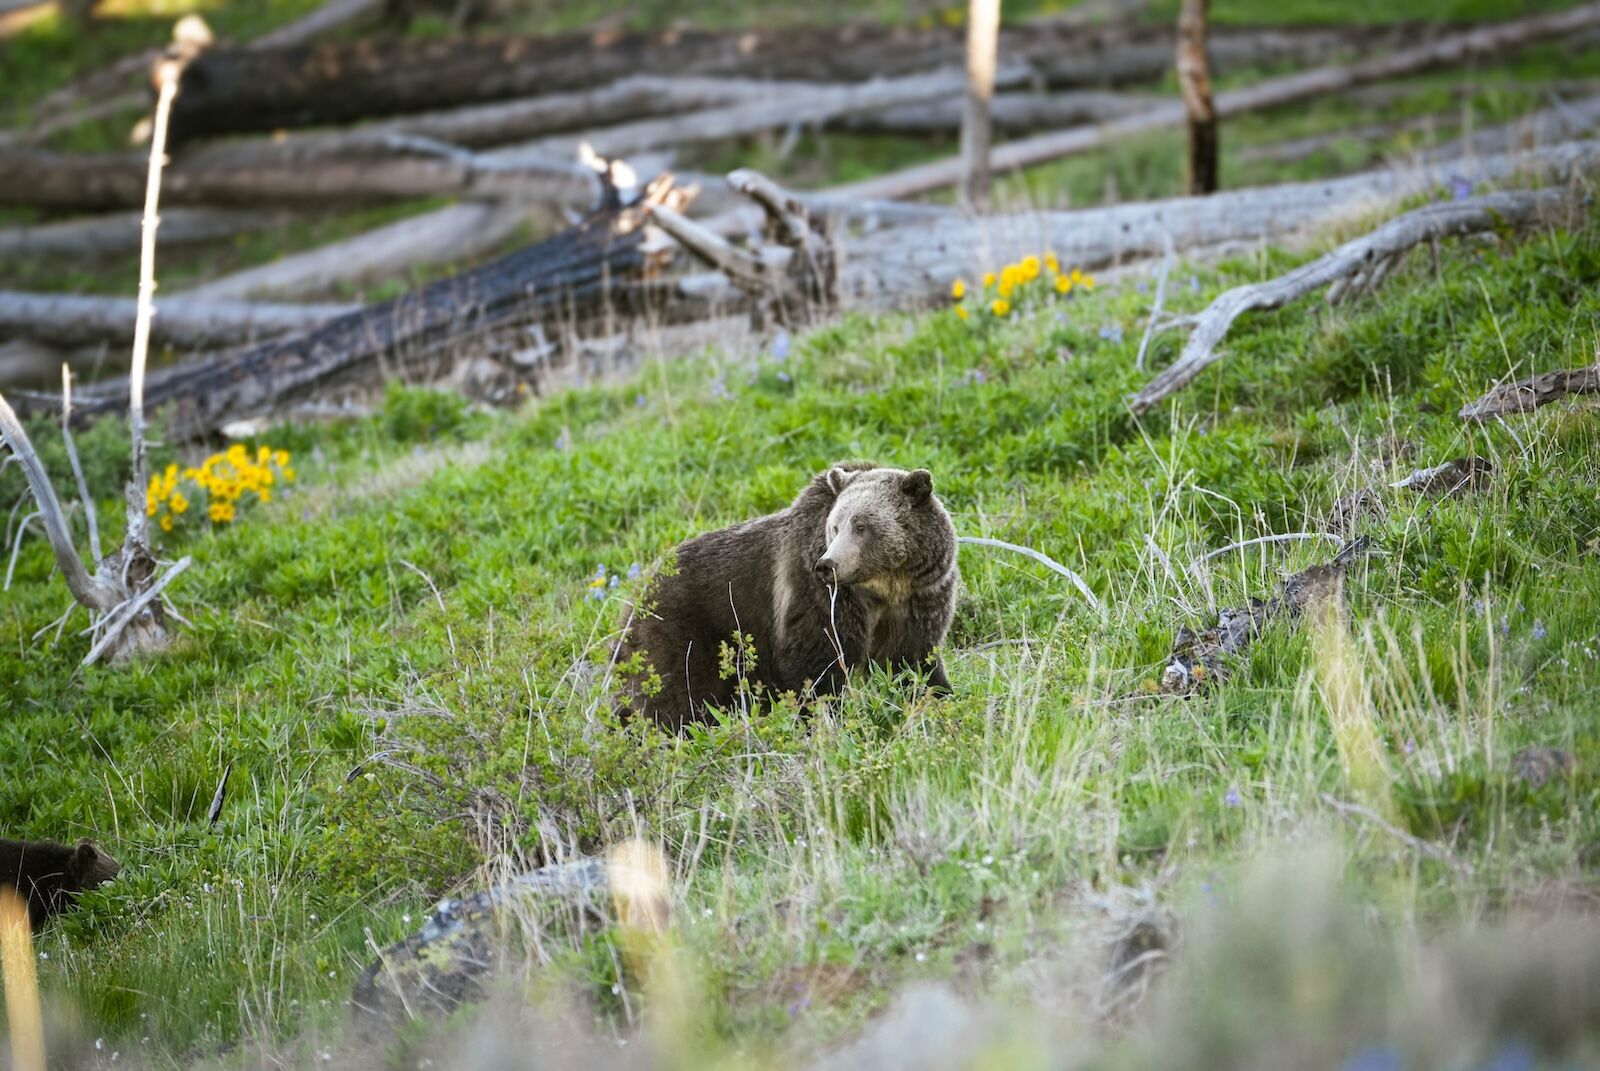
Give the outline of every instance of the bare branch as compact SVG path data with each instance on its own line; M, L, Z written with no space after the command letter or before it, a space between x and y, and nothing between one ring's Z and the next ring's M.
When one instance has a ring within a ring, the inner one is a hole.
M47 536L70 591L82 605L98 611L108 610L119 601L114 589L98 577L90 575L73 544L69 527L54 489L39 457L10 404L0 394L0 436L9 446L24 472L44 524Z
M1320 532L1300 532L1268 535L1236 542L1209 552L1203 555L1190 565L1191 569L1195 566L1230 552L1252 546L1297 541L1320 539L1339 544L1343 544L1343 539L1334 533Z
M1431 204L1394 219L1369 235L1359 238L1277 279L1237 287L1217 297L1203 313L1179 358L1129 400L1134 413L1144 413L1195 379L1206 368L1220 358L1216 350L1236 319L1248 311L1278 308L1323 287L1370 271L1377 262L1399 256L1418 244L1446 236L1468 234L1529 221L1566 203L1568 194L1561 189L1499 193L1460 201Z
M85 666L92 665L120 638L124 631L162 592L175 578L189 567L192 560L189 556L185 556L170 567L146 589L107 616L102 634L81 663Z
M1473 422L1484 422L1512 414L1529 412L1567 396L1600 393L1600 363L1584 368L1549 372L1497 386L1479 398L1463 406L1458 414L1461 419Z
M1100 602L1082 578L1075 572L1044 554L1031 548L1000 540L983 537L960 536L957 543L991 547L1013 551L1029 557L1045 565L1066 578L1075 586L1092 608L1098 610L1102 607Z

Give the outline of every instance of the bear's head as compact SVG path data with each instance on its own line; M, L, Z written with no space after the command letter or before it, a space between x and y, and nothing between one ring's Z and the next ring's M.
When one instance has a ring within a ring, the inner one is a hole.
M88 839L84 838L79 840L65 869L69 887L79 891L91 890L115 878L120 871L120 864L115 858Z
M823 532L824 550L814 567L826 582L867 587L886 597L904 596L917 581L943 575L955 553L955 533L947 513L933 492L932 475L925 469L907 471L893 468L836 466L824 474L828 487L836 494Z

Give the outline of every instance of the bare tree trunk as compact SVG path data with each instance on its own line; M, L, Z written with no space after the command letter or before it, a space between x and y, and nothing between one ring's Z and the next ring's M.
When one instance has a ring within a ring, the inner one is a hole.
M1323 68L1282 76L1219 94L1214 107L1221 118L1291 104L1355 87L1495 55L1600 25L1600 2L1592 0L1577 7L1456 33L1353 64ZM997 172L1012 170L1095 150L1129 136L1178 127L1187 120L1187 110L1180 102L1168 102L1097 127L1065 130L1011 142L993 152L992 163ZM842 198L889 199L913 196L958 185L962 174L962 159L953 157L893 172L829 191Z
M1208 0L1182 0L1178 23L1177 74L1188 115L1188 191L1190 195L1210 194L1218 189L1218 122L1212 96L1207 51L1207 18Z
M990 169L991 119L990 112L994 91L997 55L1000 0L969 0L966 49L967 87L961 130L961 157L963 164L961 192L963 202L970 211L983 212L989 209L992 183Z
M157 345L191 349L209 349L256 340L289 331L308 329L327 319L352 311L350 305L276 305L170 296L159 300L159 315L151 325L151 338ZM134 298L31 293L0 290L0 335L68 347L103 342L126 344L134 337L137 310Z

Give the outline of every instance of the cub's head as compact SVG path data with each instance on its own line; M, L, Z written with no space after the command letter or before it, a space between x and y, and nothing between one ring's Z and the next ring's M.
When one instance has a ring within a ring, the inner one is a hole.
M857 468L846 465L830 468L823 478L835 496L823 533L824 550L814 567L825 581L845 585L865 585L887 596L902 595L945 574L955 554L955 533L948 516L933 492L932 475L925 469L910 471L881 467Z
M79 840L65 869L70 886L79 891L90 890L115 878L120 871L120 863L108 853L94 845L88 838Z

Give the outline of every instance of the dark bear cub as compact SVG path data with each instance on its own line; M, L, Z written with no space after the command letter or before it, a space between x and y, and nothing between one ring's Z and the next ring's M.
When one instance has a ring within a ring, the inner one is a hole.
M74 847L51 841L25 841L0 839L0 887L9 886L27 905L31 927L37 931L51 916L72 909L80 892L92 889L115 878L120 870L120 862L87 839L80 839Z
M643 669L627 678L626 707L674 730L705 717L707 706L726 706L738 696L739 681L725 673L724 649L740 651L739 635L753 640L754 658L738 658L745 679L773 697L791 691L803 699L837 692L851 669L869 664L926 671L934 688L948 693L949 683L941 663L933 657L951 625L958 579L955 530L925 470L907 471L845 461L814 477L791 505L783 511L694 538L677 547L675 565L653 578L616 651L620 663L642 653Z

